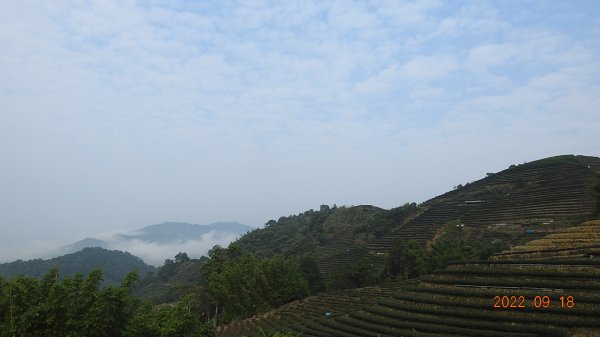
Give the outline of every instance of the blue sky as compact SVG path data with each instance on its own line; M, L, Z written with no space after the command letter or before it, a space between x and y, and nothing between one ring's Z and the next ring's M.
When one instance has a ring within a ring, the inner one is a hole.
M0 255L11 258L38 251L26 244L34 240L38 249L116 229L133 229L165 221L204 223L234 220L253 225L328 203L342 205L371 204L387 208L411 201L421 202L465 182L475 180L513 164L566 153L600 156L597 144L600 127L600 4L596 1L286 1L272 2L250 1L181 2L171 1L4 1L0 3L0 223L3 234Z

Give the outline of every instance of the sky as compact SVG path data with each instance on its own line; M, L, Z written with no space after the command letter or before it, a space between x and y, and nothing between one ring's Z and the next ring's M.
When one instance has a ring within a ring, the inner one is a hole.
M594 1L271 1L4 1L0 4L0 261L37 257L50 248L102 233L133 230L167 221L207 224L218 221L236 221L254 226L326 204L349 205L369 204L389 209L407 202L421 202L467 182L516 164L559 154L599 155L600 111L600 2Z

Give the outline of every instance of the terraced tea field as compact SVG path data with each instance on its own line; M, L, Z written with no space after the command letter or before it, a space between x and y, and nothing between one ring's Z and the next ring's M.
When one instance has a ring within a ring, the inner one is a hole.
M375 305L337 317L317 319L289 328L306 336L459 336L530 337L567 336L570 328L600 328L600 261L587 261L579 263L574 259L569 265L548 263L542 264L525 261L518 263L489 263L482 261L455 265L431 275L421 278L419 284L394 293L390 298L378 300ZM510 296L516 296L513 304Z
M524 245L514 247L509 251L495 254L490 258L494 260L505 259L536 259L559 258L582 258L587 257L600 256L600 220L593 220L585 222L580 226L571 227L546 236L541 239L531 241Z
M497 224L529 224L547 220L563 223L572 223L593 215L596 209L597 197L592 189L591 182L595 171L600 167L600 163L597 158L578 156L566 156L552 158L510 168L473 182L464 186L431 199L422 204L423 213L394 228L387 234L367 242L365 247L374 252L385 252L390 249L394 238L399 237L408 240L414 239L423 244L429 242L443 225L452 220L459 220L468 227L482 229L476 240L488 242L496 238L513 244L516 238L500 234L495 236L484 235L486 226ZM537 235L528 235L532 238Z
M358 310L367 306L374 304L377 299L389 297L401 284L389 284L383 286L359 288L333 292L325 294L313 296L287 304L277 309L258 316L243 320L233 322L217 329L217 335L224 337L245 336L261 336L260 330L268 331L281 330L288 330L290 326L299 324L323 316L328 312L334 317L342 315L348 312Z
M135 296L141 297L154 300L163 297L168 294L172 293L172 298L176 298L177 296L181 296L198 285L199 274L199 263L194 261L190 261L182 264L178 269L176 274L167 281L163 281L157 280L141 288L134 291Z
M336 294L328 294L306 299L304 303L294 303L259 317L233 323L220 329L218 336L258 335L260 329L288 331L308 336L328 337L333 336L362 336L383 337L387 336L450 337L466 336L481 337L558 337L577 336L600 336L600 259L578 254L561 255L561 250L553 247L554 242L569 239L576 243L584 239L583 245L570 248L571 252L594 245L600 246L600 238L594 234L600 230L600 221L596 220L551 234L536 242L532 241L523 247L545 247L544 258L522 258L521 253L529 250L505 252L497 255L504 257L489 260L452 263L446 268L420 278L413 283L384 290L377 287L358 289ZM333 315L326 317L322 314L331 307ZM585 239L581 233L589 234Z

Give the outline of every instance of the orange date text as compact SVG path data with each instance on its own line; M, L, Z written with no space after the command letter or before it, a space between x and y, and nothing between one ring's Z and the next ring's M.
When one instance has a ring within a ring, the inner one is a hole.
M523 296L515 295L509 296L506 295L502 296L494 296L493 303L493 309L523 309L531 307L538 309L544 309L553 307L572 309L575 305L575 300L573 296L561 296L557 299L553 299L546 295L539 295L532 298L528 299Z

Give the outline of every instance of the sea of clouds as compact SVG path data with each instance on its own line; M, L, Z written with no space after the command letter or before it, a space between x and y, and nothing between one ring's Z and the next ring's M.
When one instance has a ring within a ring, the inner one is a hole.
M145 263L153 265L157 267L162 265L166 259L174 259L175 255L181 252L185 252L191 258L198 258L207 254L208 251L216 245L227 246L239 236L239 234L228 232L221 232L212 230L197 238L190 239L158 244L137 239L127 239L120 235L125 232L119 231L113 231L91 236L97 239L103 240L107 245L106 249L128 252L142 259ZM34 240L26 242L22 242L4 243L0 248L0 263L22 260L39 259L37 258L47 259L59 256L64 254L64 248L67 243L56 240Z
M174 259L175 255L181 252L185 252L191 258L198 258L207 254L208 251L216 245L226 246L237 238L238 234L226 232L211 231L196 239L178 241L162 244L135 239L123 239L116 235L104 241L108 243L108 249L124 251L128 252L143 259L148 264L159 266L163 264L166 259Z

